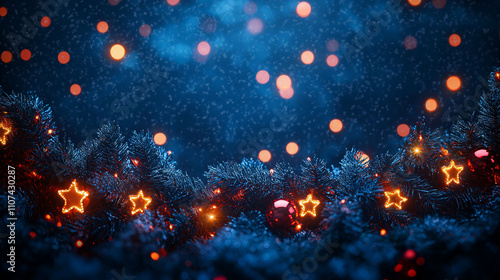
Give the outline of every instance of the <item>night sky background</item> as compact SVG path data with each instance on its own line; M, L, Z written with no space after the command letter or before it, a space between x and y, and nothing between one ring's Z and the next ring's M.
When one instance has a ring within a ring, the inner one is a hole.
M299 1L222 0L182 1L173 7L165 1L115 0L69 1L65 0L15 1L1 0L0 5L8 12L0 18L1 41L0 52L12 52L12 61L0 63L0 85L8 92L34 92L53 108L58 134L78 144L90 137L95 137L97 128L105 121L117 121L125 135L130 136L134 130L148 130L153 133L163 132L168 139L164 146L173 152L180 168L193 176L201 176L208 166L223 161L240 161L244 158L257 157L259 150L266 149L272 153L270 167L280 160L296 165L306 157L315 155L337 166L346 149L357 147L370 156L388 151L394 152L403 139L396 131L400 124L414 125L422 115L430 128L449 129L459 114L467 120L478 107L478 97L487 87L487 79L494 66L500 66L500 1L464 1L424 0L416 7L405 1L378 0L362 1L308 1L313 9L305 19L297 15L296 8ZM294 94L290 99L281 98L275 80L283 73L291 77ZM110 46L121 43L126 51L125 58L117 61L110 56ZM445 81L454 74L463 81L459 91L449 91ZM331 119L340 119L344 126L341 132L335 134L328 128ZM314 52L314 62L308 66L301 61L301 53L307 50ZM430 97L438 101L438 109L432 113L425 110L425 103ZM257 83L256 73L265 69L270 75L269 83ZM210 44L210 53L204 56L198 53L197 46L202 40ZM296 155L288 155L284 147L290 142L296 142L300 148ZM461 36L461 45L452 48L448 39L453 33ZM61 51L69 52L70 62L62 65L57 59ZM325 60L331 54L338 56L339 64L331 68ZM100 21L107 22L109 29L103 34L95 28ZM69 91L72 84L81 85L81 93L75 96ZM40 22L45 15L51 18L49 27L41 27ZM25 48L33 55L26 61L19 56ZM152 27L149 35L139 32L144 23ZM263 22L261 31L253 24ZM52 3L43 9L42 3Z

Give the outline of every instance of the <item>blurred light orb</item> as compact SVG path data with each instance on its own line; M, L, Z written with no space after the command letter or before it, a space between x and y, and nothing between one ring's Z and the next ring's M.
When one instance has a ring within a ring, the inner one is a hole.
M40 22L41 26L46 28L46 27L50 26L51 22L51 20L48 16L44 16L44 18L43 16Z
M461 43L461 37L457 34L452 34L451 36L450 34L449 40L448 38L449 44L453 47L458 47Z
M6 7L0 7L0 17L4 17L6 16L8 11Z
M109 27L107 23L105 21L101 21L97 24L97 28L98 32L103 33L107 32Z
M337 119L332 119L329 125L330 130L335 133L337 133L341 131L343 127L343 124L341 120Z
M433 0L432 2L434 7L437 9L441 9L445 7L446 3L446 0Z
M146 24L144 24L140 26L139 31L140 35L144 37L145 37L149 36L152 30L150 25Z
M268 162L270 161L272 157L270 151L266 150L261 150L258 155L259 160L263 162Z
M314 60L314 54L310 51L306 50L308 51L304 51L301 55L301 59L303 63L307 65L311 64Z
M281 91L285 91L290 88L291 88L292 82L289 76L287 75L281 75L277 78L276 82L277 88Z
M356 153L355 158L359 160L364 163L366 168L369 164L370 157L365 153L362 151L358 151L360 152Z
M417 6L421 4L421 0L408 0L409 4L412 6Z
M417 46L417 41L415 37L411 36L407 36L404 41L404 45L406 49L411 50L415 49Z
M209 54L211 50L211 48L208 42L204 41L203 41L198 44L197 49L199 54L205 56Z
M261 84L265 84L270 80L270 76L268 72L265 70L261 70L257 72L256 77L257 82Z
M75 96L79 95L81 92L81 86L77 84L72 84L74 85L71 85L70 89L70 93Z
M437 109L438 105L437 101L435 99L431 98L430 98L426 101L425 106L426 110L430 112L434 112Z
M109 4L113 6L118 5L119 4L121 0L108 0Z
M447 79L446 84L449 90L454 91L456 91L460 89L461 85L461 81L459 77L455 76L451 76Z
M296 10L297 14L301 17L304 18L310 15L311 11L311 7L309 3L304 1L302 2L301 2L297 5Z
M20 54L21 59L25 61L28 61L31 57L31 51L27 49L23 49Z
M251 19L247 24L247 29L249 32L250 33L255 35L261 33L263 29L263 24L262 20L258 18L253 18L255 19Z
M244 10L246 14L251 15L252 15L256 13L258 8L256 3L252 1L250 1L244 6Z
M167 139L166 135L163 133L156 133L154 136L154 142L158 145L164 145L166 143Z
M286 145L286 149L287 153L291 155L295 155L298 151L299 150L299 146L294 142L291 142Z
M327 65L330 67L334 67L338 65L339 61L338 57L337 56L332 54L328 56L326 62L327 60Z
M409 135L410 131L410 127L406 124L400 124L397 128L397 132L400 137L405 137Z
M110 49L110 54L113 59L117 60L121 60L125 55L125 49L122 45L118 44L114 44Z
M181 0L168 0L166 1L169 5L173 6L177 5L180 1Z
M327 42L327 47L328 51L333 52L337 51L339 49L339 45L338 41L334 40L336 39L332 39Z
M11 52L9 51L3 51L1 54L1 58L2 62L7 63L8 63L12 60L12 56L13 57Z
M67 64L69 61L70 60L70 56L68 52L64 51L63 51L58 54L58 61L62 64Z
M284 99L289 99L293 97L294 93L294 89L291 87L286 90L280 90L279 92L280 96Z

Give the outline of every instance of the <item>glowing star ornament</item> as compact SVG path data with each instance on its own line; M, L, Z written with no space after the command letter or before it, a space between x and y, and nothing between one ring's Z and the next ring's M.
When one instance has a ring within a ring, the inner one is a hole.
M0 123L0 143L2 143L2 145L6 145L7 141L7 136L11 131L11 129L10 128L5 126L4 124Z
M387 198L387 200L385 204L385 207L388 208L392 206L394 206L400 210L402 209L402 203L407 201L408 200L406 197L402 197L400 193L400 191L399 189L392 192L393 193L387 191L385 192L384 193Z
M312 196L312 194L309 194L305 200L301 200L300 199L299 204L301 207L301 211L300 216L303 217L309 214L315 217L316 217L316 207L319 206L320 202L319 200L314 200Z
M153 200L149 197L144 197L142 190L140 190L137 195L130 195L129 198L130 200L133 204L132 215L134 215L139 212L143 212L151 202Z
M460 178L459 180L460 174L464 168L463 166L456 166L454 161L452 160L449 166L444 166L443 165L442 170L446 175L446 184L448 185L453 182L457 184L460 184Z
M74 180L68 190L59 190L58 193L64 200L65 202L64 206L62 209L62 213L67 213L74 209L80 212L80 213L84 213L84 208L83 203L84 199L88 197L89 193L83 190L78 190L76 180Z

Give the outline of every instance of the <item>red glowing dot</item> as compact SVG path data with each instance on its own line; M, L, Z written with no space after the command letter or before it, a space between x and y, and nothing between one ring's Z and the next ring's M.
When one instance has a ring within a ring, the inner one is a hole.
M438 104L436 100L431 98L427 100L425 104L425 107L427 111L432 112L436 110L438 106Z
M149 36L152 30L150 25L146 24L144 24L139 28L139 32L141 36L145 37Z
M6 7L0 7L0 17L4 17L6 16L8 11Z
M314 54L310 51L304 51L301 55L301 59L303 63L307 65L311 64L314 60Z
M31 51L27 49L23 49L20 54L21 59L25 61L28 61L31 57Z
M304 18L310 15L311 11L311 7L309 3L304 1L305 2L301 2L297 5L296 10L297 13L300 17Z
M97 24L97 28L98 32L103 33L107 32L109 27L107 23L105 21L101 21Z
M77 240L76 243L75 243L78 248L82 247L83 246L83 242L81 240Z
M339 49L339 45L338 41L334 40L336 39L332 39L327 42L327 47L328 51L333 52L337 51Z
M461 81L459 77L455 76L452 76L447 79L446 84L449 90L454 91L456 91L460 89L461 85Z
M208 42L204 41L203 41L199 43L197 47L198 53L203 56L205 56L209 54L211 50L211 48Z
M71 94L75 96L79 95L81 92L81 86L77 84L73 84L72 86L71 84L70 90Z
M328 56L326 61L327 61L328 66L333 67L337 66L339 62L339 60L337 56L332 54Z
M395 272L400 272L402 270L403 266L401 264L397 264L394 268Z
M417 6L421 4L421 0L408 0L409 4L412 6Z
M259 160L261 160L263 162L268 162L270 161L272 156L271 155L270 151L266 150L261 150L258 155Z
M44 217L48 220L52 219L50 218L52 217L48 214Z
M434 7L437 9L441 9L445 7L446 3L446 0L433 0L432 2Z
M191 267L192 264L191 261L187 260L186 262L185 260L185 266L187 267Z
M217 276L213 279L216 280L227 280L227 278L225 276L221 275Z
M247 24L247 29L249 32L250 33L254 35L261 33L263 29L263 24L262 20L258 18L253 18L255 19L251 19Z
M157 260L159 259L159 254L156 252L152 252L150 255L152 260L156 261Z
M341 131L343 127L343 124L341 120L337 119L332 119L329 125L330 130L335 133L337 133Z
M58 61L62 64L67 64L69 62L70 58L70 56L68 52L64 51L63 51L59 53L58 57Z
M408 272L408 276L411 277L415 277L416 275L416 271L414 269L410 269Z
M418 259L417 257L416 263L419 265L424 265L425 263L425 259L423 257L419 257Z
M404 137L408 136L410 132L410 127L406 124L400 124L397 128L397 132L399 136Z
M61 227L62 225L62 223L61 222L57 222L57 227Z
M51 130L50 128L48 131L48 134L52 134L53 132L52 128Z
M284 99L289 99L293 97L294 93L294 89L290 87L286 90L280 90L279 92L280 96Z
M287 153L291 155L295 155L298 151L299 150L299 146L294 142L291 142L287 144L286 149Z
M415 37L411 36L407 36L404 41L404 45L406 49L411 50L415 49L417 46L417 41Z
M173 6L177 5L180 1L181 0L168 0L166 1L169 5Z
M109 0L107 1L111 4L110 5L114 6L119 4L120 2L120 0Z
M167 139L166 135L163 133L156 133L154 136L154 142L158 145L164 145L166 143Z
M385 236L387 232L385 229L381 229L380 231L380 235Z
M40 22L41 26L47 28L45 27L49 27L51 23L51 19L47 16L44 16L41 20Z
M1 54L1 58L2 62L7 63L8 63L12 60L12 56L13 57L11 52L9 51L3 51Z
M458 47L461 43L461 37L457 34L452 34L451 36L450 34L449 40L449 44L453 47Z
M36 237L36 233L34 232L30 232L30 234L29 234L32 239L34 239Z
M292 82L289 76L287 75L281 75L277 78L276 83L277 88L281 91L284 91L290 88L292 84Z
M410 249L409 248L406 252L405 250L404 257L407 259L414 259L416 256L416 254L414 250Z
M121 60L125 55L125 49L122 45L118 44L114 44L110 49L110 54L113 59L117 60Z
M257 82L261 84L265 84L269 81L270 77L269 73L265 70L261 70L257 72L256 77Z

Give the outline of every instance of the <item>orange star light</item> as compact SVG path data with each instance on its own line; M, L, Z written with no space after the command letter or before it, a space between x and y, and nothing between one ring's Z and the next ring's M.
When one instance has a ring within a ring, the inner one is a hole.
M129 198L130 200L133 204L132 215L134 215L139 212L143 212L151 202L153 200L149 197L144 197L142 190L140 190L137 195L130 195Z
M402 203L407 201L408 200L406 197L402 197L400 193L400 191L399 189L392 192L393 193L387 191L385 192L384 193L387 198L387 200L385 204L385 207L388 208L394 205L396 207L400 210L402 209Z
M460 184L460 182L459 178L460 174L464 168L463 166L456 166L453 160L452 160L449 166L444 166L443 165L442 170L446 175L446 183L448 186L451 182L455 182L456 184Z
M301 207L301 211L300 216L303 217L308 214L310 214L315 217L316 217L316 208L320 203L320 201L318 200L314 200L312 196L312 194L309 194L305 200L300 200L299 203ZM306 204L309 205L311 206L309 207L307 207Z
M67 213L69 212L73 209L75 209L81 213L85 213L84 212L83 200L89 195L89 193L83 190L79 191L75 179L71 184L70 188L66 190L59 190L58 192L60 196L64 199L65 203L63 209L62 207L62 211L63 213Z
M11 132L11 129L9 127L5 127L3 123L0 123L0 132L1 137L0 138L0 143L1 141L2 145L5 145L7 141L6 140L7 135Z

